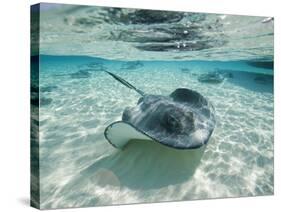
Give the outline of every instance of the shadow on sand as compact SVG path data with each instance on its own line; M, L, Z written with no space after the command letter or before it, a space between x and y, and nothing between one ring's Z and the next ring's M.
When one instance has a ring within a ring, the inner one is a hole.
M124 150L117 151L113 154L99 160L82 171L69 182L64 189L71 190L77 190L81 187L88 185L89 181L99 186L114 186L119 187L124 186L135 190L142 189L155 189L185 182L191 177L192 177L196 169L199 164L204 151L205 147L193 150L179 150L170 148L155 142L141 141L131 141Z

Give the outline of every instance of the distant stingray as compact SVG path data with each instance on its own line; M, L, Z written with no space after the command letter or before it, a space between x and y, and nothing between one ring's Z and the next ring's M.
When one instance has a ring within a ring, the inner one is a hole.
M54 76L58 77L65 76L69 76L74 79L80 79L87 78L91 77L91 72L90 74L89 70L83 69L78 71L77 72L65 74L57 74Z
M129 70L136 69L143 67L144 65L142 62L138 61L129 61L131 62L127 62L123 64L122 63L121 69L125 70Z
M86 70L79 70L78 72L72 73L70 74L71 78L77 79L84 78L88 78L92 75Z
M59 87L54 85L48 85L50 86L45 86L40 88L40 92L51 92Z
M216 120L215 119L214 108L211 103L198 92L185 88L179 88L174 91L168 96L147 94L138 89L122 78L110 72L106 72L127 87L136 91L141 97L135 107L125 109L122 116L122 121L114 122L107 127L104 132L105 137L115 148L122 148L131 140L148 140L157 142L164 145L178 149L194 149L202 146L207 143L214 129Z
M225 78L224 75L218 72L210 72L202 74L198 77L198 81L204 83L210 83L215 84L223 82L224 78Z

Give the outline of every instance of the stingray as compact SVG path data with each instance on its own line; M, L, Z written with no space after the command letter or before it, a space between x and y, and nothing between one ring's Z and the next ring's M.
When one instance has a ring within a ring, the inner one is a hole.
M217 72L210 72L202 74L198 77L198 81L204 83L211 83L215 84L223 82L224 78L225 78L224 75L219 72L215 71Z
M142 62L138 61L131 61L133 62L129 61L131 62L127 62L123 64L122 63L121 69L125 70L129 70L136 69L143 67L144 65Z
M115 79L127 87L137 92L140 96L136 106L125 108L122 115L122 120L111 123L105 130L104 134L109 143L115 147L120 149L124 148L129 141L134 140L145 140L157 142L166 146L178 149L196 149L208 143L214 129L216 121L215 116L215 109L209 101L198 92L187 88L179 88L175 90L168 96L161 95L147 94L120 77L110 72L105 71Z

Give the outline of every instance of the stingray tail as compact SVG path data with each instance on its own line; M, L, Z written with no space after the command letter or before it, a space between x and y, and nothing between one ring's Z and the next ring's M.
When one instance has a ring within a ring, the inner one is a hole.
M145 94L144 92L138 89L128 82L120 77L108 71L104 71L106 72L110 75L115 79L127 87L134 90L142 96L146 95Z

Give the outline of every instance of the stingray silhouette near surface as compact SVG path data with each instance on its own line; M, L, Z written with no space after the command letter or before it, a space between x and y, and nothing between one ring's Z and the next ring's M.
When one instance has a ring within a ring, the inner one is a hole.
M215 116L215 110L212 104L204 97L196 91L185 88L179 88L174 91L168 96L148 94L138 89L128 82L115 74L105 71L115 79L127 87L137 92L142 97L140 97L136 106L130 108L128 107L124 110L121 121L114 122L107 127L104 132L105 138L115 147L120 149L124 148L129 141L134 140L145 140L157 142L172 148L181 149L194 149L199 148L208 143L214 129L216 121Z

